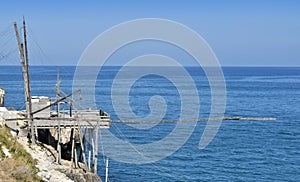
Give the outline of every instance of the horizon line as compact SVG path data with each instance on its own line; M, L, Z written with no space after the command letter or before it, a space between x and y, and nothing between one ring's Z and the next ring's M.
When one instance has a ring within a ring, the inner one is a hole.
M300 65L219 65L222 67L300 67ZM38 64L34 64L29 66L48 66L46 67L55 66L60 66L65 67L69 66L70 67L75 67L79 65L70 64L62 65L52 65L48 64L46 65ZM109 67L107 66L116 67L121 67L125 65L103 65L103 67ZM0 66L20 66L22 65L14 64L7 64L1 65L0 63ZM184 67L195 67L200 66L202 65L181 65ZM152 67L174 67L172 66L161 65L159 66L149 66ZM95 66L99 66L97 65L85 65L88 67ZM139 67L147 67L148 65L143 66L143 65L141 66L136 66ZM213 66L209 66L207 67L211 67Z

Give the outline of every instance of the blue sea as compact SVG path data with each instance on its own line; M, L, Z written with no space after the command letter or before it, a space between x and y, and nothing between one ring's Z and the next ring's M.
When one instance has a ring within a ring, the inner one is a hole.
M226 107L225 116L255 117L275 117L277 121L223 121L218 132L210 144L205 149L199 149L199 141L205 127L206 122L197 122L192 134L185 144L171 155L153 163L141 164L124 163L113 159L109 159L109 181L299 181L300 175L300 67L222 67L226 85ZM140 117L145 117L151 113L150 107L148 103L150 98L158 95L165 99L166 107L163 119L178 119L180 115L180 108L181 104L179 88L175 87L168 79L157 75L145 75L134 83L130 89L128 102L133 113ZM59 70L62 82L61 89L67 93L72 92L72 84L75 67L69 66L33 66L30 68L31 74L31 81L32 95L41 95L55 97L53 90L57 81L57 71ZM177 123L169 123L159 124L152 128L146 129L140 129L120 123L112 123L109 130L122 140L137 144L144 144L157 141L168 135L175 127ZM0 86L6 90L5 106L17 109L24 109L23 81L20 66L0 66ZM115 111L111 98L111 89L113 81L121 67L104 67L99 74L95 86L95 99L97 108L101 108L110 114L112 119L119 120L119 115ZM211 105L210 85L202 69L195 67L186 67L187 72L191 75L198 91L200 102L199 117L208 117ZM104 181L105 173L104 155L100 152L98 162L98 173ZM120 149L119 153L123 153L126 158L126 152ZM190 85L185 85L182 89L188 89ZM100 142L99 150L104 152ZM156 68L160 69L171 69L169 68ZM125 83L127 78L123 78Z

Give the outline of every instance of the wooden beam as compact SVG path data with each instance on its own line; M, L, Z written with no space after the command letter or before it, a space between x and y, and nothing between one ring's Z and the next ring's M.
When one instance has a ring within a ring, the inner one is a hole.
M60 120L58 123L58 132L57 130L58 134L57 149L57 163L60 164L61 164L61 129Z
M22 68L22 72L24 83L24 93L26 105L26 109L27 113L28 123L31 129L31 138L32 144L35 144L34 127L34 125L30 109L31 109L31 99L30 90L27 89L31 87L30 86L28 80L28 76L27 67L25 64L24 49L23 45L21 42L20 36L18 30L17 24L18 23L14 22L14 27L17 41L19 49L21 66ZM30 131L28 127L28 134L29 132ZM23 24L25 24L25 21L23 21ZM26 38L26 34L24 37ZM26 26L25 29L26 31ZM27 55L28 57L28 52ZM27 46L27 43L26 44Z
M85 149L83 139L84 136L82 134L81 127L79 123L77 121L77 125L79 126L79 133L80 143L83 159L83 161L85 165L86 169L88 168L86 160L85 151Z
M89 140L88 144L89 142L88 149L88 170L91 171L91 158L92 144L93 141L92 140L91 134L92 136L92 130L90 129L88 129L88 133L89 139L87 140Z
M35 144L35 134L38 138L38 134L35 128L34 127L34 122L33 117L31 113L32 113L31 93L30 80L29 63L28 49L27 44L27 40L26 25L24 15L23 17L23 28L24 38L25 58L26 72L27 80L26 84L27 90L28 94L27 92L28 112L28 119L30 124L31 122L31 136L32 144Z
M95 148L94 153L95 151L94 158L94 162L93 160L94 168L94 173L97 174L97 168L98 154L98 140L99 126L99 120L97 123L95 140Z

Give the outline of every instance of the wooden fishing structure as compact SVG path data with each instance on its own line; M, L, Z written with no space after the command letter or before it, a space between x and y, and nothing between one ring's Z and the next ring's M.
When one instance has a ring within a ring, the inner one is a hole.
M155 124L160 123L183 122L219 121L222 120L276 120L276 118L265 118L243 117L202 118L181 120L144 121L133 121L111 120L110 115L101 109L97 110L86 109L71 97L75 94L80 94L80 89L69 94L64 93L60 88L61 81L58 73L57 83L55 89L56 94L55 101L51 101L48 97L34 97L31 95L28 51L27 44L25 19L23 17L23 36L24 44L21 40L17 23L14 23L14 27L19 50L22 69L22 73L24 82L24 92L26 107L27 132L33 146L39 138L38 134L38 130L51 129L57 129L57 135L56 152L57 150L56 162L61 164L62 154L62 140L61 142L62 134L62 130L67 129L71 129L70 143L71 141L71 154L72 168L78 168L78 162L79 158L77 149L75 146L75 133L77 130L79 137L80 149L83 155L82 159L86 169L97 174L98 142L99 129L105 128L109 128L111 122L117 123L134 124ZM108 159L107 157L106 166L106 175L108 172ZM62 109L61 104L67 105L68 109Z
M56 101L52 102L48 97L33 97L31 94L28 50L27 46L26 27L25 20L23 16L23 39L24 43L22 42L16 22L14 23L14 27L19 50L22 70L22 74L24 82L24 92L26 108L27 131L32 145L35 145L37 140L39 139L38 130L51 129L57 129L57 160L56 158L57 163L61 164L61 149L62 145L61 140L63 130L70 129L71 131L70 141L72 145L71 150L71 155L72 167L77 168L79 158L77 149L75 146L75 131L79 135L80 149L83 155L82 159L86 169L97 174L98 138L99 129L104 128L110 128L110 115L104 111L87 109L80 105L78 102L70 97L81 92L78 90L70 94L63 93L60 88L60 82L59 74L56 86ZM67 110L61 110L61 104L68 105L69 109ZM56 111L52 109L56 107Z

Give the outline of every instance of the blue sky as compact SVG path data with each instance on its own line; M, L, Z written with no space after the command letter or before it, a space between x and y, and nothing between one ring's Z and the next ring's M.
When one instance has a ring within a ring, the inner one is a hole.
M142 1L95 1L71 0L62 2L57 0L51 1L13 1L0 2L0 33L11 26L13 31L12 22L17 21L21 26L21 18L25 14L30 36L34 39L29 42L32 48L30 51L32 64L39 65L76 65L82 52L91 41L102 32L115 25L130 20L144 18L166 18L184 24L194 30L204 38L212 48L223 66L300 66L300 1L291 1L287 0L277 1L210 1L173 1L169 0L161 1L156 0ZM0 64L10 64L3 60Z

